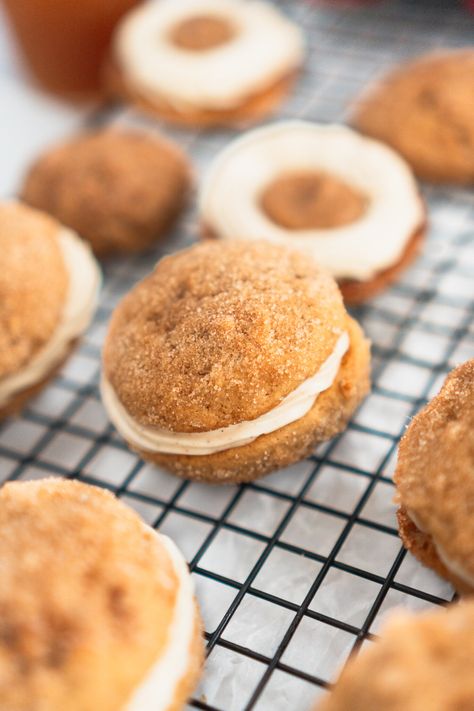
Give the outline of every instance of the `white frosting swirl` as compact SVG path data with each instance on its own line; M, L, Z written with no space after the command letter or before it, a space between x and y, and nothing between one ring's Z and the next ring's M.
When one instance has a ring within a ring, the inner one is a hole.
M126 80L145 96L163 98L178 110L193 107L213 109L228 109L240 105L250 96L264 89L302 65L304 46L300 29L283 16L269 3L251 0L161 0L157 2L145 2L127 14L118 27L115 37L114 51L120 68ZM236 33L228 42L204 51L189 51L174 45L170 38L170 31L183 21L197 16L210 16L223 19L236 27Z
M254 420L246 421L208 432L190 433L179 433L140 424L130 416L122 404L109 381L103 376L101 387L102 399L110 418L121 435L132 445L144 451L186 455L207 455L248 444L260 436L277 430L303 417L312 407L319 394L330 387L334 381L339 370L342 358L350 346L349 335L345 331L339 338L333 351L314 376L306 380L287 396L274 408Z
M169 628L167 645L163 654L148 672L145 678L134 692L123 711L165 711L173 705L176 690L189 668L193 640L195 633L195 620L194 585L185 561L182 555L174 543L168 537L156 533L161 545L165 547L173 565L174 570L178 579L178 592L171 622Z
M18 371L0 380L0 406L9 402L15 395L39 382L49 374L57 364L59 364L66 354L72 341L85 331L95 311L101 278L100 270L88 245L72 231L62 227L58 237L69 278L67 295L60 321L48 342L35 354L31 360Z
M424 220L423 207L412 172L404 160L390 148L379 142L364 137L346 127L337 125L321 125L299 121L276 123L251 131L234 141L217 156L208 173L200 198L200 211L204 224L212 229L218 237L226 239L265 239L278 244L290 244L313 257L336 277L368 280L400 259L408 242ZM260 198L266 187L278 177L296 171L320 171L332 174L368 197L368 207L362 216L351 224L329 229L289 230L274 223L265 213L260 204Z

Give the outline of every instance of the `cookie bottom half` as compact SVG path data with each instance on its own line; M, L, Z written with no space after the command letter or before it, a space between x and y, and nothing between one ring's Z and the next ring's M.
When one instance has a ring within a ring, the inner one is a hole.
M120 98L132 103L141 109L153 115L170 123L188 127L243 126L257 122L275 111L289 94L296 79L298 72L293 72L267 87L262 91L247 98L241 105L228 109L218 110L195 108L189 107L180 112L162 97L148 98L127 82L121 70L113 61L109 61L104 71L104 82L107 92L111 97Z
M378 273L372 278L366 281L362 281L347 279L337 281L345 302L350 305L358 305L374 297L387 288L398 279L401 274L409 267L421 251L425 239L426 231L426 222L409 238L402 255L396 263L384 270Z
M438 555L433 541L430 535L419 530L415 524L409 517L403 506L397 510L397 515L400 537L406 549L411 553L425 566L430 568L440 576L450 582L460 594L465 595L474 593L474 589L461 579L452 573L444 564Z
M354 411L370 388L370 347L359 326L353 319L348 318L348 329L351 345L343 359L336 379L330 388L319 395L310 411L302 418L273 432L259 437L249 444L209 455L197 456L164 454L143 451L128 444L144 459L160 466L183 478L218 483L238 483L252 481L273 471L290 465L307 457L317 445L333 437L345 428Z

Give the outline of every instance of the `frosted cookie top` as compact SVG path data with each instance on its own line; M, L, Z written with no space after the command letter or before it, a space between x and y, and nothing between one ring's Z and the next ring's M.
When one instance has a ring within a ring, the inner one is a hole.
M265 239L276 244L290 246L312 256L338 279L368 280L400 259L409 241L424 222L424 210L414 178L407 164L392 150L383 144L366 138L343 126L314 124L309 122L292 121L275 123L249 132L232 143L217 156L210 168L200 196L200 211L204 227L215 236L226 239Z
M151 99L155 96L163 98L179 111L187 107L220 110L233 108L240 105L253 95L265 90L300 67L303 61L304 44L300 30L269 3L258 0L163 0L143 4L126 15L119 26L114 41L114 58L125 81L136 88L142 95Z

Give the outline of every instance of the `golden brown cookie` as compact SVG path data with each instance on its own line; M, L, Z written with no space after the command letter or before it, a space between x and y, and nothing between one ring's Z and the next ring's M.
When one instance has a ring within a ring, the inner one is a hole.
M89 242L97 255L104 256L117 252L137 252L148 248L166 232L183 209L190 190L191 174L187 159L177 147L160 137L136 130L109 128L80 135L49 150L34 163L26 177L22 190L22 198L32 206L45 210L76 231Z
M58 224L49 217L15 202L0 203L0 250L2 257L2 267L0 271L0 381L26 363L51 337L59 322L67 291L68 273L57 238Z
M468 711L474 707L474 677L472 673L472 659L474 652L474 602L464 602L447 608L417 615L400 611L392 613L390 620L381 628L381 638L367 649L363 649L356 658L349 661L332 691L317 706L317 711Z
M41 711L135 710L153 706L158 711L174 711L182 708L198 677L204 656L200 620L186 563L173 543L144 524L138 515L105 490L68 480L46 479L39 481L7 483L0 491L0 557L2 561L0 660L0 707L12 711L32 711L41 699Z
M151 275L133 289L118 306L112 318L104 350L103 399L111 419L132 448L145 457L184 477L215 481L247 481L305 457L316 444L340 432L369 388L369 347L359 326L346 314L337 286L328 274L300 253L263 242L206 242L162 260Z
M303 41L299 29L267 2L250 3L239 0L183 0L179 3L169 0L157 4L140 6L124 17L116 33L111 56L104 72L104 82L111 94L122 98L169 122L189 126L241 125L259 120L278 107L289 92L303 60Z
M425 55L397 68L373 88L363 95L353 117L353 123L361 131L387 143L401 153L410 164L418 176L431 182L469 184L474 181L474 49L466 49L446 51Z
M319 261L337 280L346 303L357 304L373 297L396 280L421 250L426 231L426 209L409 166L387 146L362 136L344 126L297 121L276 123L251 131L239 137L216 156L209 170L200 195L200 211L203 236L225 239L265 239L273 243L294 247Z
M87 246L73 233L48 216L21 203L12 201L0 203L0 249L2 256L2 268L0 272L0 419L19 410L29 398L36 394L55 373L66 359L80 336L86 328L94 312L100 278L99 270Z
M473 469L474 461L474 358L460 366L450 373L438 395L413 419L400 443L395 479L400 507L398 514L400 533L405 546L422 562L450 581L461 593L474 592L474 527L471 508L474 495Z

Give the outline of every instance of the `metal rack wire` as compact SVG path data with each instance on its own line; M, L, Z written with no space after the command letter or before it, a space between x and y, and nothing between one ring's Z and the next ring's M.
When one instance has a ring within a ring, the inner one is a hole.
M397 442L409 418L436 392L446 373L456 364L474 355L473 291L474 257L474 196L466 190L425 189L430 208L431 230L424 254L395 287L355 313L373 342L373 391L342 435L320 448L306 461L247 486L219 488L183 482L145 464L129 452L108 422L98 396L100 349L110 312L124 293L149 271L160 254L188 244L195 236L195 216L191 211L171 237L151 254L112 262L106 265L104 288L96 318L83 343L55 381L18 417L0 428L0 481L57 474L108 487L142 514L147 521L175 538L189 560L204 614L209 657L205 678L189 708L232 711L307 709L330 682L338 667L353 650L373 639L382 616L396 604L419 610L452 599L452 588L416 563L400 546L394 516L392 475ZM404 57L438 46L459 46L473 41L471 31L461 10L446 10L443 3L385 2L355 9L286 0L278 4L305 27L309 46L307 68L294 94L281 109L280 117L302 117L322 121L344 121L349 105L370 79ZM187 148L199 172L234 133L230 131L206 133L164 130ZM111 107L88 116L86 123L122 122L150 126L152 122L128 110Z

